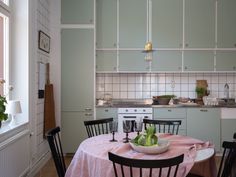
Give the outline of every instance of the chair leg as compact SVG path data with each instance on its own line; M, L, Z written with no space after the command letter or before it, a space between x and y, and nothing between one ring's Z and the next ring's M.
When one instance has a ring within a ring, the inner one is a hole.
M190 173L185 177L203 177L201 176L196 174Z

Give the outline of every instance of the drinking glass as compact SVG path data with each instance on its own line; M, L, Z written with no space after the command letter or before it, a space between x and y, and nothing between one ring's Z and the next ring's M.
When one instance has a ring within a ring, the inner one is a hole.
M135 130L137 133L138 136L140 131L141 132L142 131L143 123L141 120L137 120L136 122L135 120Z
M132 121L130 120L124 120L123 123L123 132L127 134L126 135L124 143L128 143L129 142L128 133L130 133L132 128Z
M115 137L115 132L117 132L118 128L118 122L117 121L113 121L109 123L110 132L112 132L112 140L109 141L112 142L117 142L117 140L115 140L114 135Z

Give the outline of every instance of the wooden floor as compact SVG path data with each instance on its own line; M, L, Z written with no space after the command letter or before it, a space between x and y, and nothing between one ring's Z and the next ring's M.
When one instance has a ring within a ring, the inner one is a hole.
M58 177L54 163L52 159L50 159L45 165L38 173L38 174L33 177ZM73 157L71 156L66 156L65 159L66 167L67 165L67 168L70 163Z
M52 159L50 159L44 167L40 170L38 174L33 177L58 177L57 174L56 169L54 163ZM70 163L73 157L71 156L66 156L65 159L66 167L67 165L67 168ZM218 168L220 161L220 157L218 156L216 158L216 162Z

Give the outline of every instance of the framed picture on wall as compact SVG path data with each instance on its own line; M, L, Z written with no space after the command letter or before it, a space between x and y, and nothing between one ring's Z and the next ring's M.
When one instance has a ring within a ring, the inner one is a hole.
M49 53L50 51L50 38L47 34L40 30L39 32L38 39L38 48L43 51Z

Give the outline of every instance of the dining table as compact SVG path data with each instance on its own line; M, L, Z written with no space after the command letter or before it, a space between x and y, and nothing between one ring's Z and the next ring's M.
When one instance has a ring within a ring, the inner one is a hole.
M209 142L204 141L190 137L182 135L164 134L157 134L159 140L161 139L169 141L169 145L167 151L161 153L155 154L151 154L141 153L136 151L131 147L130 143L123 143L125 135L124 133L116 133L115 136L116 142L111 142L112 136L111 134L105 134L89 138L83 141L78 148L71 162L66 171L65 177L115 177L113 166L113 164L108 158L108 152L111 152L120 156L137 159L166 159L174 157L184 153L184 160L179 166L177 177L185 177L189 172L200 175L204 177L216 177L217 170L215 160L215 154L214 145ZM134 131L128 135L132 139L136 137L137 135Z

